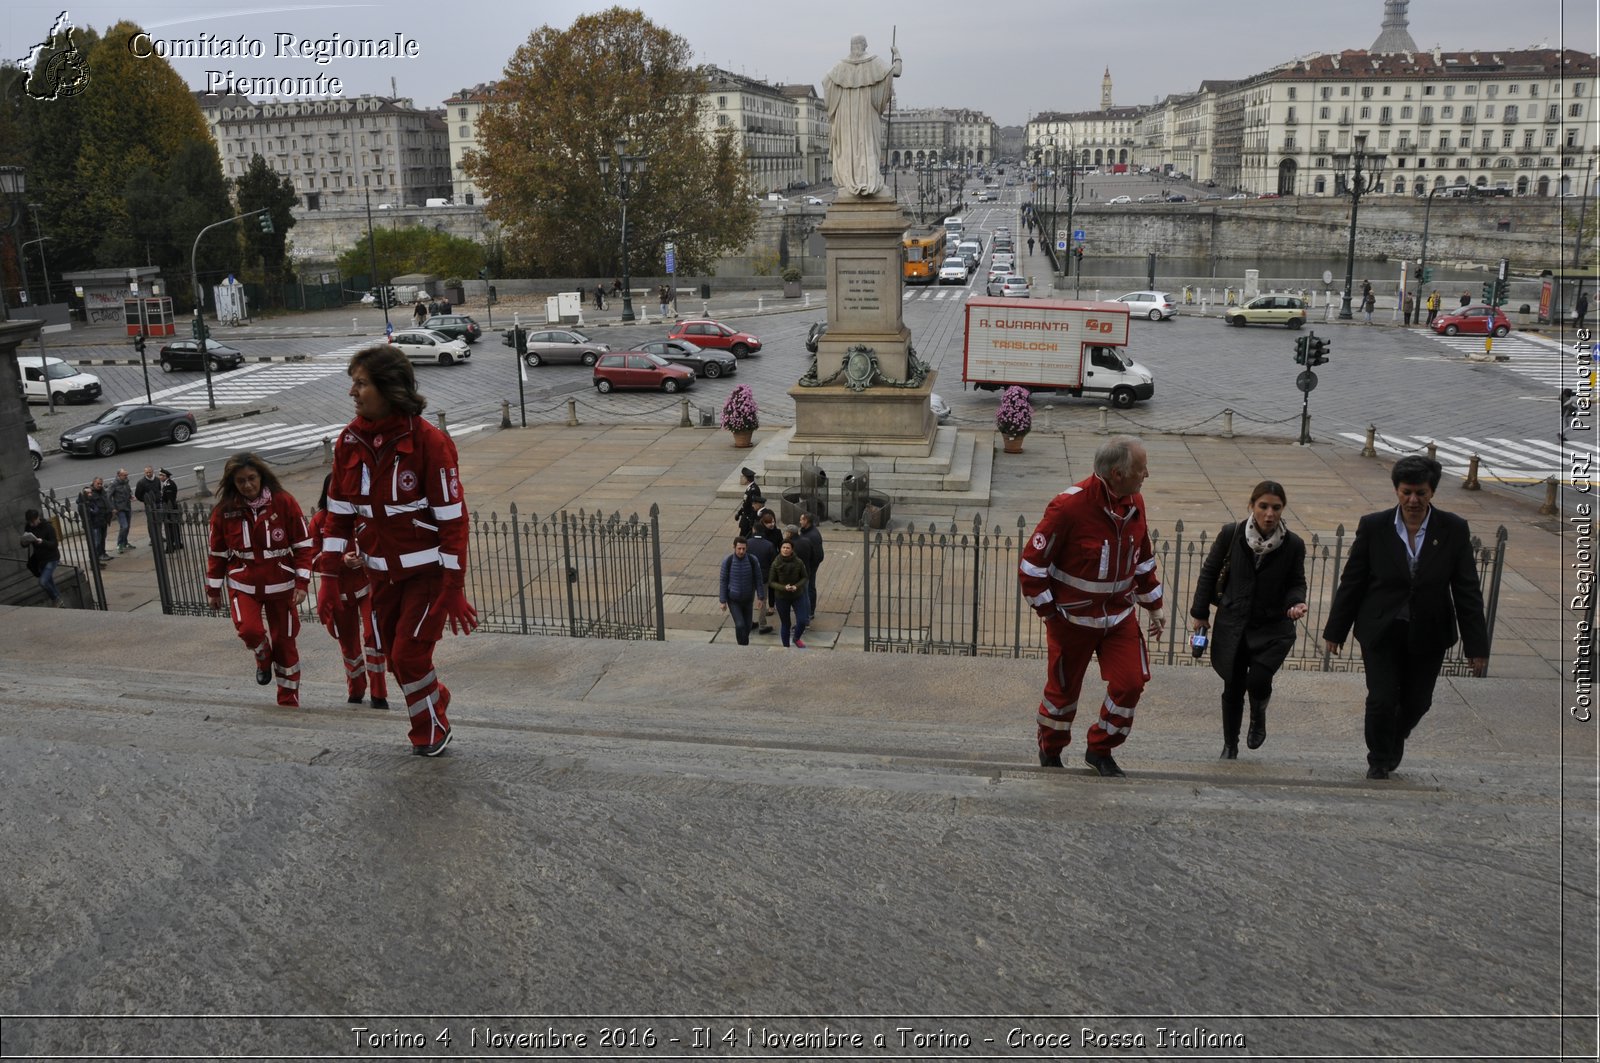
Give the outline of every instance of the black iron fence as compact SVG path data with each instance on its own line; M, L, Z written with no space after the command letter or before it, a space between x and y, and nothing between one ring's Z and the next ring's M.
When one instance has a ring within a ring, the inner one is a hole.
M468 563L468 594L478 611L481 630L501 633L665 640L658 506L652 506L647 520L584 513L522 516L513 503L506 516L472 516ZM162 609L168 615L210 615L205 592L210 504L197 502L150 509L146 516ZM315 594L301 608L303 620L314 622Z
M1022 546L1032 525L1020 516L1012 532L997 526L985 532L978 517L966 529L953 525L886 531L863 530L862 581L864 647L867 651L982 656L1041 657L1047 653L1044 626L1022 599L1016 581ZM1299 637L1285 667L1325 671L1360 671L1360 653L1350 651L1336 658L1324 652L1321 634L1344 564L1349 542L1343 524L1332 533L1307 533L1307 613L1297 624ZM1197 664L1187 647L1189 602L1213 535L1207 531L1188 538L1182 521L1177 521L1170 536L1154 528L1151 532L1170 619L1162 640L1151 647L1153 661L1167 664ZM1491 546L1473 539L1492 645L1507 537L1501 525ZM1444 675L1470 675L1459 642L1445 662Z

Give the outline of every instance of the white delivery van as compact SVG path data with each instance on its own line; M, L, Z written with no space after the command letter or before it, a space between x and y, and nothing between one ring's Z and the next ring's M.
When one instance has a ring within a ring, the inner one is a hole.
M424 205L429 208L438 207L449 207L453 205L449 198L436 198L427 198Z
M983 391L1013 386L1105 399L1120 409L1153 397L1153 377L1149 369L1127 358L1122 351L1129 337L1129 313L1126 303L992 298L968 299L962 380Z
M17 360L27 403L46 404L51 393L57 403L86 403L95 401L102 396L101 381L94 375L82 372L57 357L34 355L18 355Z

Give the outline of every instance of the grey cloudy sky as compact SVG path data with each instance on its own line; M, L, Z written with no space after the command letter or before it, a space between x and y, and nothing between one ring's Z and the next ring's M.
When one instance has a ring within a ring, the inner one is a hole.
M1019 124L1038 111L1098 108L1102 73L1109 66L1118 105L1140 104L1197 87L1201 80L1242 78L1312 52L1368 48L1382 28L1384 0L1248 0L1138 0L1008 0L1003 6L978 0L923 0L914 4L864 4L857 0L645 0L631 5L690 43L695 59L770 82L820 83L821 75L847 52L851 34L866 34L870 51L886 55L893 34L906 64L898 86L898 106L972 107L1004 124ZM261 77L331 75L343 80L345 96L390 92L390 79L420 106L436 106L458 89L496 78L513 50L541 25L566 27L580 14L604 9L602 4L556 0L521 4L463 0L390 0L384 3L222 4L197 0L123 0L68 5L73 23L102 30L124 18L136 21L156 37L193 40L203 33L262 42L263 59L177 59L172 65L198 90L211 70ZM1410 35L1422 49L1481 50L1543 46L1599 51L1596 0L1410 0ZM306 37L378 38L399 31L420 41L420 57L395 60L337 58L327 64L273 56L277 33ZM46 33L67 0L44 3L14 0L0 19L0 53L15 62Z

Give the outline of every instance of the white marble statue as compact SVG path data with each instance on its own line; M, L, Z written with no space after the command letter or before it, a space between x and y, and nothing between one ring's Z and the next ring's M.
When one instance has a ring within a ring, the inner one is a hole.
M850 55L836 64L823 80L824 97L830 121L830 149L833 181L843 196L872 197L883 189L883 116L893 96L892 78L901 76L901 62L898 48L891 47L892 63L886 64L876 56L866 56L866 37L857 34L851 41Z

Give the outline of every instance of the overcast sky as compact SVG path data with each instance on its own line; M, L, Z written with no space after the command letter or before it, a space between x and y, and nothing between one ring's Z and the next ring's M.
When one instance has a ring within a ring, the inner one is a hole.
M1368 48L1382 29L1384 0L1209 0L1008 0L1004 5L976 0L925 0L910 4L865 4L855 0L646 0L633 6L689 43L695 59L762 80L817 84L857 32L867 36L870 52L886 55L893 36L905 61L896 106L970 107L985 112L1002 125L1019 124L1038 111L1098 108L1102 73L1110 67L1116 105L1135 105L1196 88L1202 80L1243 78L1312 52ZM578 14L604 9L599 3L541 0L525 3L395 0L383 3L218 4L209 0L126 0L68 5L73 24L102 30L122 19L137 21L155 37L193 41L203 33L261 42L264 59L174 59L173 65L197 90L206 86L207 70L263 77L328 75L343 80L343 95L389 94L391 76L400 95L432 108L461 88L497 78L514 48L542 24L566 28ZM1482 50L1547 46L1598 52L1596 0L1409 0L1409 33L1421 49ZM322 66L305 59L273 58L277 35L374 39L398 32L418 40L420 56L395 60L337 58ZM13 0L0 18L0 54L16 62L45 34L68 0L45 4Z

